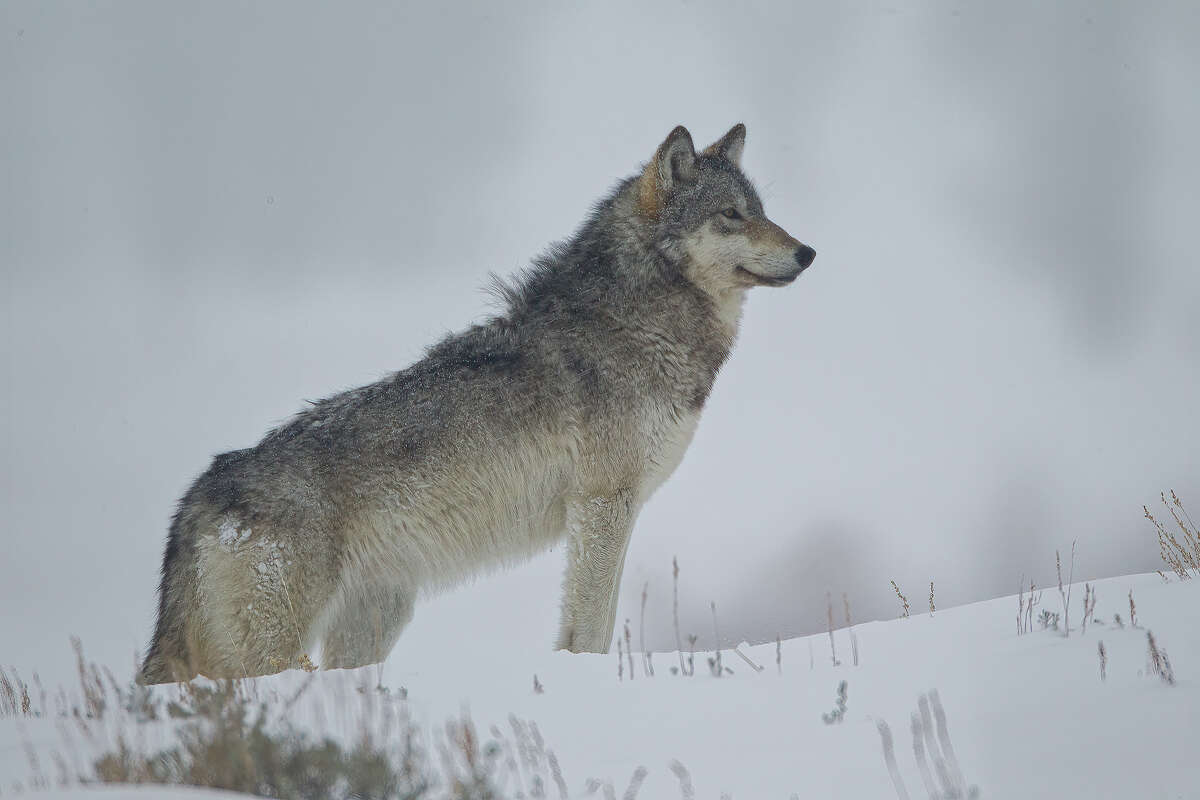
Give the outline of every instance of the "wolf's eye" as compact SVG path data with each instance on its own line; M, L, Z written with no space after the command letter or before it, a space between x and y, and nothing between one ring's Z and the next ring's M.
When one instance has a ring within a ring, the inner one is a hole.
M742 215L733 207L722 210L721 214L728 219L733 220L738 220L742 219Z

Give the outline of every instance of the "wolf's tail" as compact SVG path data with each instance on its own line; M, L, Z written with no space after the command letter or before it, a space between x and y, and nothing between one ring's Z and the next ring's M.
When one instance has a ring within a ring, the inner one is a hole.
M136 679L138 684L145 685L168 683L174 680L173 673L166 659L158 645L157 636L149 648Z
M185 681L196 675L194 654L189 651L187 631L190 615L198 613L195 580L195 552L193 537L188 537L182 507L173 520L164 554L159 589L159 602L156 628L136 680L143 685Z

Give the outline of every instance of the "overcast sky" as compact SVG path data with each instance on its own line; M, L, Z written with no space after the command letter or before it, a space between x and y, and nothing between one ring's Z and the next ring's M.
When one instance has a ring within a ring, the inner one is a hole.
M670 560L679 556L683 626L708 638L715 600L723 638L760 640L822 627L826 592L847 594L860 620L897 614L892 579L923 609L932 580L941 606L1015 592L1022 574L1048 584L1056 551L1078 540L1077 578L1155 570L1158 546L1140 508L1171 487L1200 511L1200 272L1195 241L1200 194L1200 6L1189 4L1002 3L505 4L79 3L34 1L0 5L0 421L4 554L0 561L0 659L49 674L68 661L67 635L81 634L93 656L124 667L150 635L162 544L174 502L215 453L247 446L310 399L372 381L417 359L426 344L485 315L487 272L511 273L582 220L592 202L646 159L676 123L706 144L740 120L749 127L744 166L761 190L768 215L819 252L815 266L789 289L753 291L736 351L720 377L686 461L643 512L628 555L620 614L637 620L642 586L649 581L648 641L670 646ZM548 648L553 640L562 551L426 604L399 647L462 647L465 640Z

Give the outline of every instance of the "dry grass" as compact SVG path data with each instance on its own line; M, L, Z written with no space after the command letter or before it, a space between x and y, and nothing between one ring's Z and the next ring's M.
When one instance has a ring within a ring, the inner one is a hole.
M723 665L719 630L718 626L715 602L710 602L713 626L714 640L714 655L708 659L708 664L710 669L710 673L715 677L721 677L728 673L732 675L732 670Z
M626 618L624 628L624 637L626 653L628 657L629 676L631 681L635 676L632 645L631 642L630 621Z
M1175 523L1174 528L1168 528L1154 516L1144 504L1143 508L1145 517L1154 525L1157 532L1161 558L1180 579L1189 579L1200 575L1200 530L1192 520L1175 492L1171 489L1169 501L1165 492L1160 494L1161 500ZM1178 536L1174 529L1178 529Z
M687 673L684 663L682 641L680 633L678 606L678 588L679 568L677 558L673 558L673 623L679 661L679 670L681 674L686 675Z
M1088 622L1092 620L1094 614L1095 604L1095 590L1089 583L1085 583L1085 591L1083 615L1081 621L1081 633L1085 634Z
M827 591L827 628L831 651L831 660L834 667L839 666L841 662L837 658L835 645L833 615L831 594Z
M21 715L57 719L62 749L25 747L30 774L24 781L5 784L29 789L88 784L188 785L242 792L255 796L309 800L422 800L498 800L557 796L565 800L570 794L555 754L546 746L536 725L510 717L511 734L492 728L490 738L481 739L469 717L449 721L442 729L429 733L412 722L407 711L407 693L353 684L352 675L308 675L292 694L282 694L269 682L252 679L209 681L203 679L154 689L117 681L110 671L86 660L81 643L73 639L78 685L70 695L61 688L50 703L37 680L34 692L13 670L0 670L0 716ZM646 773L635 774L624 796L634 798Z
M910 716L914 755L928 798L960 798L971 800L980 796L979 787L968 783L961 769L949 734L946 717L937 692L934 690L918 697L918 710ZM896 762L893 738L888 724L882 720L876 723L881 737L885 761L897 796L903 800L908 800L909 796Z
M891 585L894 590L896 595L901 602L902 606L902 617L907 618L909 615L909 609L910 607L906 597L901 592L898 586L894 580L892 580Z
M1073 540L1071 551L1070 571L1066 585L1065 592L1061 567L1061 558L1058 550L1056 550L1056 569L1058 580L1058 589L1063 606L1063 610L1061 618L1063 624L1062 629L1064 637L1069 637L1069 607L1071 590L1073 583L1073 574L1075 558L1076 544Z
M1147 631L1147 642L1149 671L1159 677L1166 684L1171 686L1175 685L1175 676L1169 659L1165 650L1160 647L1151 631Z
M654 677L654 671L651 652L647 650L645 643L645 614L648 597L648 588L649 582L647 581L644 586L641 597L641 609L639 631L639 644L641 651L643 663L643 670L646 677Z
M1018 634L1031 632L1034 618L1033 613L1035 607L1040 603L1041 593L1036 590L1036 585L1031 579L1028 590L1028 597L1024 586L1024 575L1020 582L1019 604L1017 618L1017 626Z
M857 636L854 631L853 622L847 594L843 592L843 601L845 620L851 645L852 657L852 664L857 667L859 664L859 656Z
M11 678L2 666L0 669L0 718L20 716L34 716L33 707L28 685L21 679L19 673L13 668Z

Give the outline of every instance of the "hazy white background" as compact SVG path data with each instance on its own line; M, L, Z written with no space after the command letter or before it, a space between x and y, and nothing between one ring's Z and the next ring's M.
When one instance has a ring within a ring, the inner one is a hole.
M745 162L775 220L819 252L814 268L789 289L753 291L740 338L683 466L643 512L628 556L621 613L636 620L642 585L649 580L648 643L670 647L670 558L680 557L683 626L710 639L709 601L718 603L723 640L761 640L822 627L825 591L848 594L860 620L896 614L891 578L922 608L932 579L943 607L1015 591L1022 573L1048 584L1055 550L1079 539L1078 578L1154 570L1158 547L1140 508L1170 486L1200 510L1200 273L1196 242L1200 187L1200 6L1187 3L870 3L477 4L113 3L7 2L0 6L0 476L0 659L25 669L66 667L68 634L82 635L92 657L125 666L150 634L161 549L173 503L216 452L247 446L309 399L374 380L419 358L424 346L488 312L481 286L490 270L510 274L551 241L569 235L596 198L645 160L674 124L685 123L701 145L743 120L749 131ZM561 551L424 605L392 660L409 648L549 647L554 634Z

